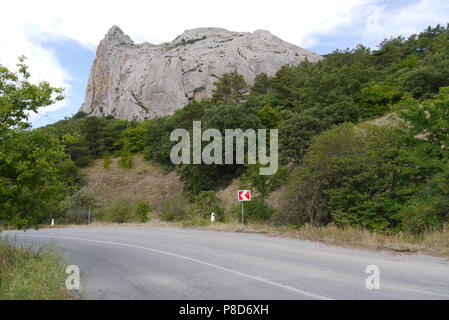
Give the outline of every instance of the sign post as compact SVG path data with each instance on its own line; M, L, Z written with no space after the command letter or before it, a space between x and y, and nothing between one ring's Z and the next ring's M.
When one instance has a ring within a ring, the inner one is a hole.
M249 190L239 190L238 193L238 202L239 200L242 204L242 225L244 225L244 202L247 201L251 201L251 191Z

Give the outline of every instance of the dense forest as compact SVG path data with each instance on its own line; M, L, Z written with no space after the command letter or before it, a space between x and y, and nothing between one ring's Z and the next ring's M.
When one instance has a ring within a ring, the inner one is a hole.
M111 157L120 157L120 164L124 169L132 167L132 154L139 154L168 171L175 169L184 185L184 192L167 202L161 217L167 220L181 220L216 211L218 220L227 221L238 215L238 207L225 211L214 192L229 185L234 178L240 177L240 185L254 189L257 195L248 205L248 222L261 221L277 225L313 225L360 226L369 230L391 233L402 231L416 233L441 228L449 221L449 153L449 27L438 26L407 38L401 37L383 40L375 51L361 45L353 49L336 50L319 62L313 63L306 61L297 66L283 66L273 78L261 73L250 86L240 74L226 74L217 81L213 96L200 102L193 101L170 116L158 117L141 123L119 120L112 117L98 118L80 112L72 117L42 128L29 130L27 113L62 98L60 88L52 88L47 82L32 86L28 81L29 73L22 61L18 75L0 66L0 220L5 226L30 227L46 221L57 214L62 217L74 206L87 202L90 196L78 191L83 187L78 168L89 166L94 159L104 159L104 167L108 167ZM173 165L170 159L170 150L177 143L169 141L171 132L179 127L191 130L193 120L202 121L202 129L215 128L224 133L224 129L279 129L280 170L273 176L259 176L258 165ZM266 201L268 194L285 184L289 185L279 208L271 208ZM141 203L135 205L136 216L142 217L149 207ZM114 215L127 205L118 203L110 215Z

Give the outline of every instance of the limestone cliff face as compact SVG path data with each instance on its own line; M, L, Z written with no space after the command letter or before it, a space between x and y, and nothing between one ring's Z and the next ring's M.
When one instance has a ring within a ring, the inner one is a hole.
M210 96L214 87L213 83L225 73L236 72L242 74L247 82L251 84L257 74L265 73L272 77L284 64L296 65L306 59L313 62L321 60L321 56L310 51L285 42L266 31L259 30L252 33L236 32L215 28L201 28L186 31L171 42L156 45L148 43L136 44L117 26L113 26L99 44L87 86L85 100L79 110L95 116L112 115L120 119L139 121L157 116L172 114L175 110L183 107L192 99L199 100Z

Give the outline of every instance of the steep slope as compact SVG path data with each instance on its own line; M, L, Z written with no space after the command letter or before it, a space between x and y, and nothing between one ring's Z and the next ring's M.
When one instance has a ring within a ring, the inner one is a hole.
M108 206L114 201L121 198L133 201L143 200L150 204L154 211L160 213L166 200L182 190L182 184L179 180L174 171L166 173L161 169L154 166L147 161L143 161L142 156L134 156L133 161L133 167L127 171L118 165L118 159L112 159L110 169L104 169L102 159L97 160L89 167L82 169L84 176L84 184L86 188L95 192L98 199L104 206Z
M192 99L198 100L210 96L214 87L213 83L225 73L236 72L242 74L247 82L251 83L257 74L266 73L271 77L285 64L296 65L307 59L313 62L323 59L320 55L283 41L267 31L259 30L252 33L244 32L240 33L216 28L201 28L186 31L171 42L156 45L148 43L136 44L117 26L113 26L98 46L95 60L93 64L86 92L85 101L79 110L95 116L112 115L119 119L132 120L142 120L158 116L172 114L175 110L183 107Z

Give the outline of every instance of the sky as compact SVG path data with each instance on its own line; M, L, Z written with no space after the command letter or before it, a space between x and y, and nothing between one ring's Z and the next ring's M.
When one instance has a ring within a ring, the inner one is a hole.
M172 40L185 30L201 27L219 27L234 31L252 32L259 29L264 29L286 41L322 54L329 53L336 49L352 48L361 43L374 49L384 39L400 35L407 36L424 30L427 26L446 25L449 21L449 0L323 0L306 1L292 0L228 0L224 1L204 0L166 0L162 1L114 0L103 1L99 0L55 1L51 0L23 1L3 1L1 6L0 33L0 63L14 71L19 55L25 55L30 69L32 82L49 81L52 86L65 87L65 99L57 104L40 109L38 113L29 115L34 128L52 123L76 113L83 101L91 66L95 57L96 47L112 25L117 25L137 43L146 42L157 44Z

